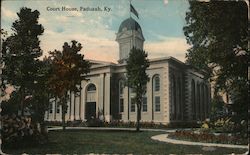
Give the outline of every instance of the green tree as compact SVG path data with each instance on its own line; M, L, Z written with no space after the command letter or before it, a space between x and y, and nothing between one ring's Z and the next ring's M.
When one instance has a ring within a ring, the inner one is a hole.
M67 93L68 91L72 91L76 92L79 91L77 85L81 84L81 81L84 80L83 75L89 73L90 69L90 64L88 61L84 60L84 55L83 55L79 53L82 48L82 45L76 41L72 41L72 45L71 46L67 43L65 41L62 52L56 50L52 52L50 52L50 58L52 62L52 68L51 73L49 77L48 84L50 90L54 96L60 99L59 103L62 107L62 121L64 131L65 129L65 115L67 111L67 103L68 97Z
M34 83L31 101L30 102L30 108L32 112L32 118L33 122L40 123L42 124L40 125L44 125L44 119L45 111L48 110L50 96L50 92L48 88L48 80L51 69L51 60L46 57L42 60L44 61L40 61L37 77Z
M21 113L23 116L24 105L26 95L32 95L33 86L36 79L39 68L39 61L40 60L36 59L42 55L42 51L39 46L40 42L38 37L43 34L44 30L43 26L40 24L38 24L38 21L40 13L37 10L33 11L28 8L21 8L19 13L17 13L18 19L12 24L12 30L15 32L3 42L3 59L5 63L5 67L3 70L3 78L10 84L18 87L18 91L20 98L19 100L20 104Z
M247 113L247 101L248 91L247 70L249 54L248 41L249 40L248 33L248 9L246 3L242 1L237 2L230 1L232 2L224 1L210 0L210 2L189 1L190 6L189 10L186 14L186 21L187 25L183 28L187 41L192 46L188 51L187 56L187 62L195 66L200 69L206 70L209 74L208 78L215 81L215 93L222 91L228 93L233 103L233 109L236 113L235 118L238 120L246 119ZM241 121L235 121L236 123Z
M1 103L5 95L6 95L4 90L5 90L6 87L2 80L2 75L1 77L3 66L4 68L4 62L2 58L2 41L3 43L5 36L6 38L7 33L8 32L3 29L1 29L0 34L2 38L1 37L0 44L0 106L1 104Z
M139 49L133 48L129 54L129 57L127 61L127 67L126 65L127 74L127 82L128 86L134 90L136 94L135 99L136 100L134 100L137 107L137 118L136 131L139 131L140 129L141 109L143 100L143 96L146 92L146 87L148 80L149 82L149 77L146 72L146 70L149 66L149 61L147 58L147 53L144 51Z

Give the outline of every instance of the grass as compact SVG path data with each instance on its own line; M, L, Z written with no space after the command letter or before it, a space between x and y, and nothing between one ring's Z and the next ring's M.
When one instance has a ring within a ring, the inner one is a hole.
M195 154L204 154L219 155L233 153L242 153L246 152L246 149L235 149L221 148L217 148L213 151L206 151L202 150L203 146L195 146L179 145L169 144L162 142L158 142L150 139L151 136L164 133L162 132L150 132L146 131L137 133L130 131L98 131L76 130L69 130L65 131L53 131L49 132L49 143L39 146L20 149L10 150L3 150L9 154L20 154L24 153L33 154L78 154L95 153L102 154L100 153L113 154L126 154L130 153L135 154Z

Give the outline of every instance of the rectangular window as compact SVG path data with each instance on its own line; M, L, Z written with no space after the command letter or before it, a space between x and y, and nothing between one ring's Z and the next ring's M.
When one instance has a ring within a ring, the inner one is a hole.
M131 98L131 112L135 112L135 98Z
M142 108L142 110L143 112L147 112L147 97L143 97Z
M155 111L158 112L160 111L160 96L155 96Z
M124 99L122 97L120 100L120 112L124 112Z

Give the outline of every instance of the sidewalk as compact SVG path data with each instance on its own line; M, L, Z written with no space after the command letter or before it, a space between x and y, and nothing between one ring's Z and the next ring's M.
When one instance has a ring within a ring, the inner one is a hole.
M207 146L220 147L233 148L237 148L246 149L249 147L246 145L237 145L225 144L209 143L194 142L179 140L172 139L168 138L168 134L159 134L161 135L152 136L151 139L163 142L175 144L190 145L194 145Z

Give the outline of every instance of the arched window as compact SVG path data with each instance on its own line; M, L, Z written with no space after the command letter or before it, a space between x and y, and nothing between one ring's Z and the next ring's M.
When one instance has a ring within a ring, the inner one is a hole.
M87 84L86 91L86 102L96 102L96 88L95 84L91 83L88 85Z
M154 91L160 91L160 79L159 75L155 75L153 79L154 83Z
M196 117L196 104L195 100L196 102L195 88L195 83L193 79L192 78L191 87L191 98L192 112L192 116L194 121L196 119L195 115Z
M88 85L87 89L88 93L90 91L96 91L96 86L95 85L91 83L91 84Z
M120 79L122 80L119 80L119 93L121 96L124 92L124 80Z
M160 91L160 77L157 73L156 75L154 75L152 79L153 83L153 97L154 111L156 112L160 112L161 110L161 106Z
M144 96L143 94L142 107L142 112L147 112L147 85L144 86L145 90L146 90Z

